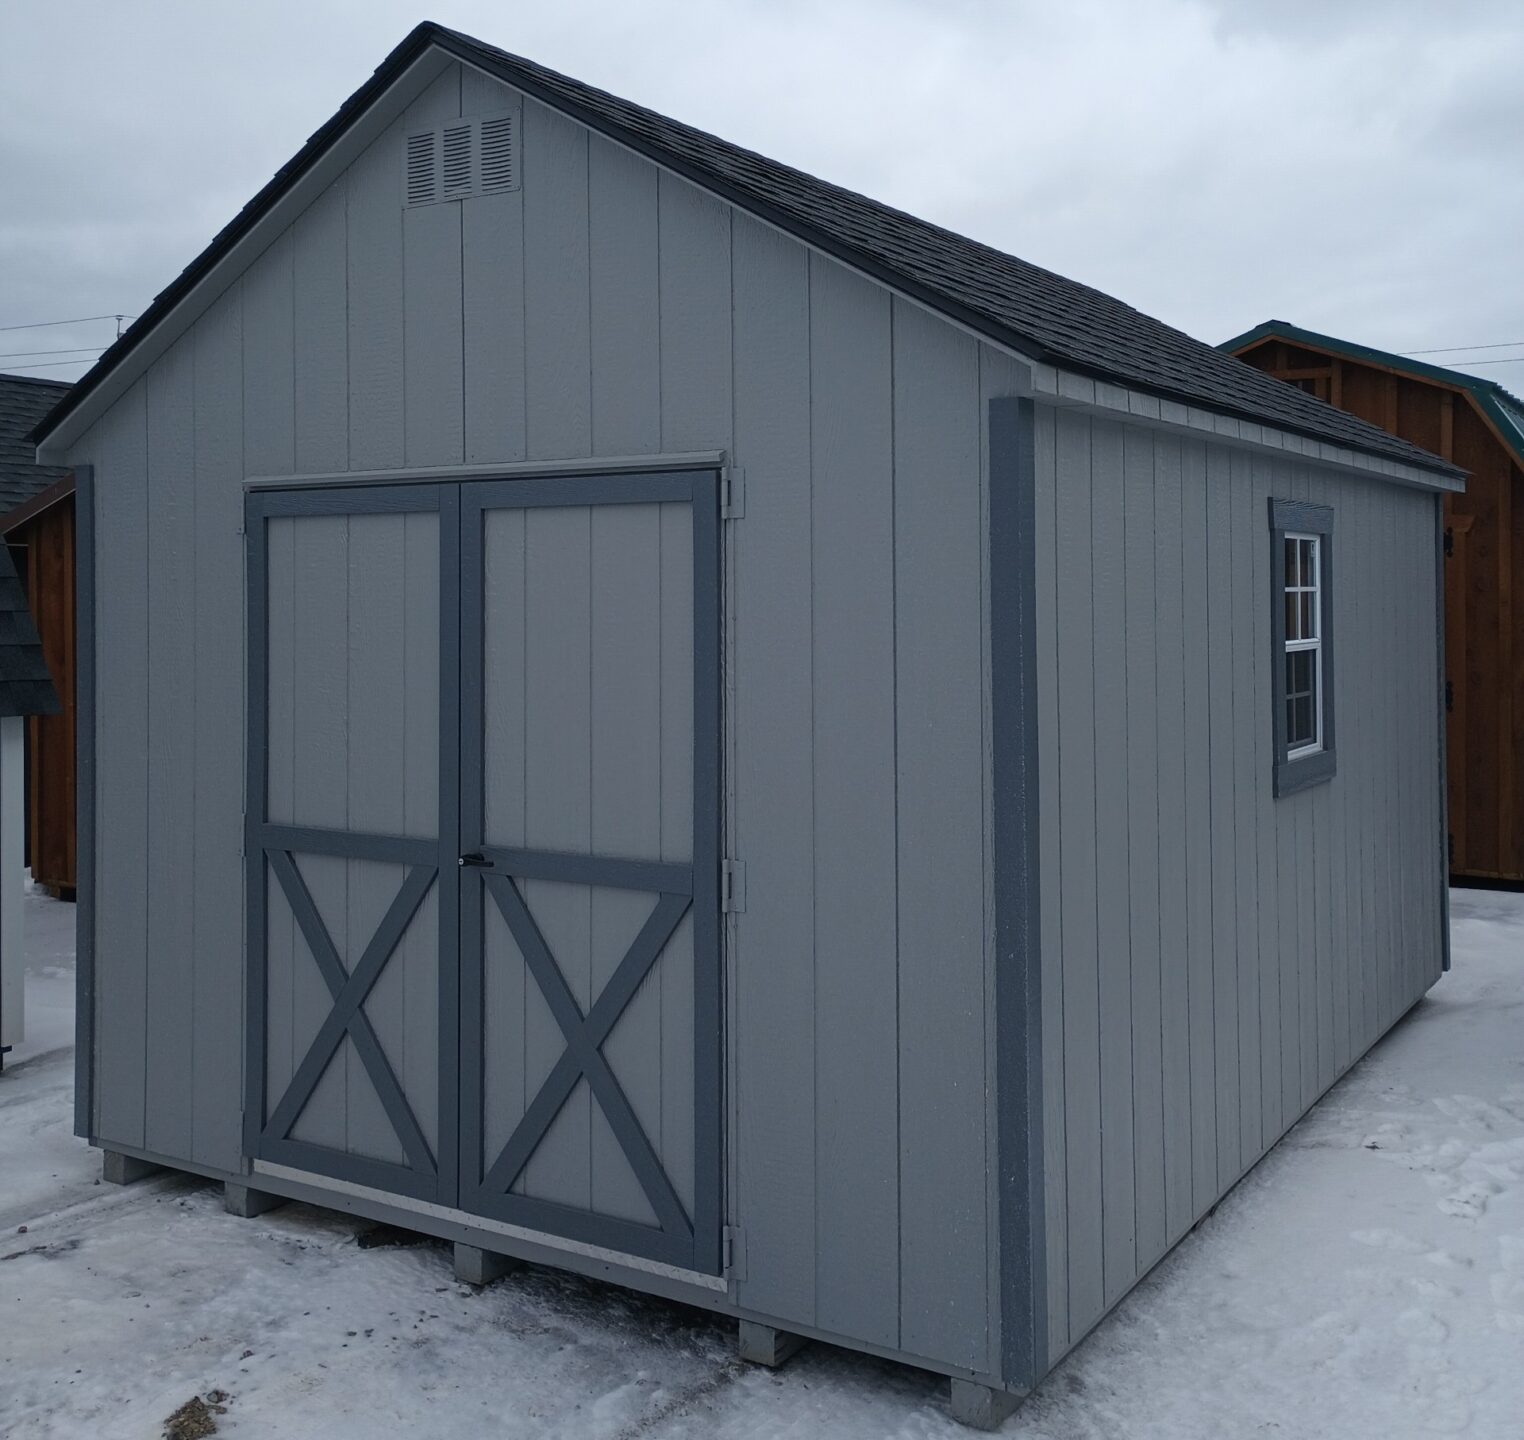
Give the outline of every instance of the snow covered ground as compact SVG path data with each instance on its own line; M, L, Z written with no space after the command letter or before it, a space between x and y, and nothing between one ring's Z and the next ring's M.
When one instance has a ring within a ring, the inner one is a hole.
M524 1271L479 1294L453 1282L444 1247L359 1249L353 1221L294 1205L249 1222L225 1216L216 1187L166 1176L121 1191L97 1184L99 1159L71 1136L72 909L33 895L28 901L29 1039L0 1075L0 1433L14 1437L159 1437L165 1418L195 1394L226 1392L218 1434L233 1437L747 1437L913 1437L966 1435L946 1417L943 1381L817 1345L775 1375L736 1364L732 1326L695 1312L539 1270ZM1455 892L1454 973L1334 1091L1008 1423L1007 1434L1034 1437L1379 1437L1524 1435L1524 896Z

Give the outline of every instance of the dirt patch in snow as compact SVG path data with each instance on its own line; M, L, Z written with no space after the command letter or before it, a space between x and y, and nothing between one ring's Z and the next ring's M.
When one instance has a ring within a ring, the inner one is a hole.
M206 1395L193 1397L169 1416L164 1423L164 1440L203 1440L217 1433L218 1428L215 1417L226 1414L228 1395L220 1390L213 1390Z

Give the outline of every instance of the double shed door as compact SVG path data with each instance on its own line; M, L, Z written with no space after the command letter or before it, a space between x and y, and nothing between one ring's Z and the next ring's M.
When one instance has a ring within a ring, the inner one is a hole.
M487 1217L525 1230L708 1273L719 1272L720 1146L718 493L713 472L252 492L248 501L250 659L246 1150L254 1160Z

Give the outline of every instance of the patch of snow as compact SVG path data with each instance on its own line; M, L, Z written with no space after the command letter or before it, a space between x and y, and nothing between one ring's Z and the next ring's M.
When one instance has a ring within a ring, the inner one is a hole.
M875 1437L965 1436L945 1412L945 1381L907 1368L813 1345L777 1374L739 1365L729 1321L533 1267L478 1293L453 1281L445 1246L360 1249L354 1220L295 1204L248 1222L224 1215L217 1186L168 1175L120 1191L97 1184L99 1159L71 1135L70 907L28 897L30 1040L0 1079L0 1423L11 1437L158 1437L164 1419L195 1395L226 1391L220 1436L425 1437ZM1524 895L1455 892L1454 970L1042 1386L1005 1431L1046 1440L1241 1437L1516 1436L1524 1426Z

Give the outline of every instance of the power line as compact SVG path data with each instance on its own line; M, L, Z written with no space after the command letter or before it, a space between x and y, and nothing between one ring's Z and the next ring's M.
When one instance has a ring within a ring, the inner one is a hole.
M1489 350L1524 345L1524 340L1510 342L1500 342L1489 344L1452 346L1398 353L1408 356L1415 356L1429 354L1452 353L1458 351Z
M27 365L24 369L57 368L61 366L78 365L89 366L95 364L95 359L89 358L85 358L77 360L55 361L46 361Z
M108 314L52 321L0 326L0 331L11 331L86 323L107 320L132 320L138 317L129 315Z
M1524 354L1516 356L1474 361L1462 361L1454 362L1454 368L1463 369L1489 365L1524 363Z
M95 346L67 347L60 349L32 352L11 352L0 354L0 360L47 356L55 356L90 351L97 355L101 353L105 347L94 345Z

